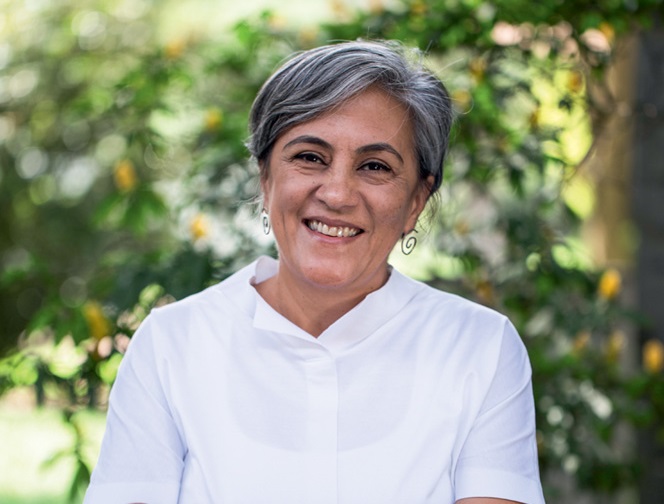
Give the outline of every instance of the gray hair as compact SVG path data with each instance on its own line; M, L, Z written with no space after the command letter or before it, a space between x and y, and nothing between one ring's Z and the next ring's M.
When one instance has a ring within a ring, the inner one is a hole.
M398 43L355 41L324 46L298 53L279 68L263 85L252 106L249 124L251 134L247 146L251 154L259 163L262 177L267 175L267 161L276 140L290 128L320 116L372 86L377 86L406 107L410 114L414 131L414 141L421 179L425 180L432 174L435 180L430 188L429 197L442 185L443 163L448 147L449 135L453 120L453 111L449 94L441 81L421 64L421 58L409 57Z

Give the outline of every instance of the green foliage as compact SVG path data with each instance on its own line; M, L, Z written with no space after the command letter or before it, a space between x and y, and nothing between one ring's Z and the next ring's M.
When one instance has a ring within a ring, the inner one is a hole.
M101 1L37 3L30 7L5 0L0 65L0 349L7 357L0 362L0 387L34 386L41 401L49 394L64 395L73 406L101 406L132 333L153 306L179 299L227 276L260 254L274 251L262 237L250 203L257 190L256 174L244 146L248 108L263 81L287 53L325 41L363 37L396 39L427 50L429 65L438 71L452 93L458 115L445 176L442 214L434 216L430 230L440 259L430 263L429 283L461 293L510 314L524 338L533 364L541 468L545 474L561 470L574 474L579 486L606 493L633 484L638 473L635 457L615 449L616 430L624 423L651 427L664 418L662 373L623 369L621 329L626 322L641 322L622 307L607 273L593 269L573 241L583 216L566 194L581 156L571 154L564 135L589 136L599 116L588 82L601 83L617 37L646 24L662 6L661 0L596 2L432 0L404 0L394 7L347 14L345 21L326 23L318 32L282 27L269 12L239 23L217 39L181 39L162 46L154 41L152 9ZM89 468L81 461L78 436L71 453L79 462L72 495L88 480Z
M74 442L69 448L57 452L46 461L44 465L46 469L64 459L73 458L75 467L73 476L67 496L70 503L81 499L89 483L91 474L91 469L85 459L84 452L87 441L78 419L69 409L63 412L63 421L69 428L73 434Z

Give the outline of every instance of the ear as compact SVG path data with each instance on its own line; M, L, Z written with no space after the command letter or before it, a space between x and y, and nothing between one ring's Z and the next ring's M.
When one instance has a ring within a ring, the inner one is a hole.
M264 162L259 163L260 191L262 198L262 204L263 208L269 208L269 199L271 184L268 173L268 169L264 164Z
M434 175L429 175L426 180L421 182L416 189L413 198L411 212L407 222L408 226L404 233L407 233L414 229L417 223L418 218L425 207L430 195L431 189L434 183Z

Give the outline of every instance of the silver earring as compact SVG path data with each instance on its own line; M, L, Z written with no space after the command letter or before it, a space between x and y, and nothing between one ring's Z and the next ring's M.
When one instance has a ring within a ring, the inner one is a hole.
M401 250L404 255L409 255L414 249L416 247L417 241L415 234L418 230L412 229L410 232L402 234L401 241Z
M267 235L270 233L271 229L271 224L269 219L269 215L264 207L261 212L261 218L263 230L264 234Z

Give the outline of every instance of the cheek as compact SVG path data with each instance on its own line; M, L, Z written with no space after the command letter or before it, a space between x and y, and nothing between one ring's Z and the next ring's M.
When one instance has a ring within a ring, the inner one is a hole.
M376 218L380 220L385 230L383 234L385 239L393 241L398 240L403 234L407 232L416 225L416 220L417 216L413 213L415 202L412 198L404 198L396 200L402 202L399 204L389 204L383 203L381 207L376 209Z
M413 196L407 191L403 190L401 191L395 191L390 194L386 194L377 200L375 207L377 210L377 215L383 216L384 219L395 222L399 222L405 220L412 212L414 201Z
M308 192L308 188L299 183L292 177L282 177L280 178L273 178L271 182L265 186L264 201L268 210L273 220L282 220L286 221L294 219L305 204Z
M388 243L390 247L397 241L404 231L407 225L408 215L406 209L402 206L384 206L377 210L376 216L378 228L381 230L379 236L382 242Z

